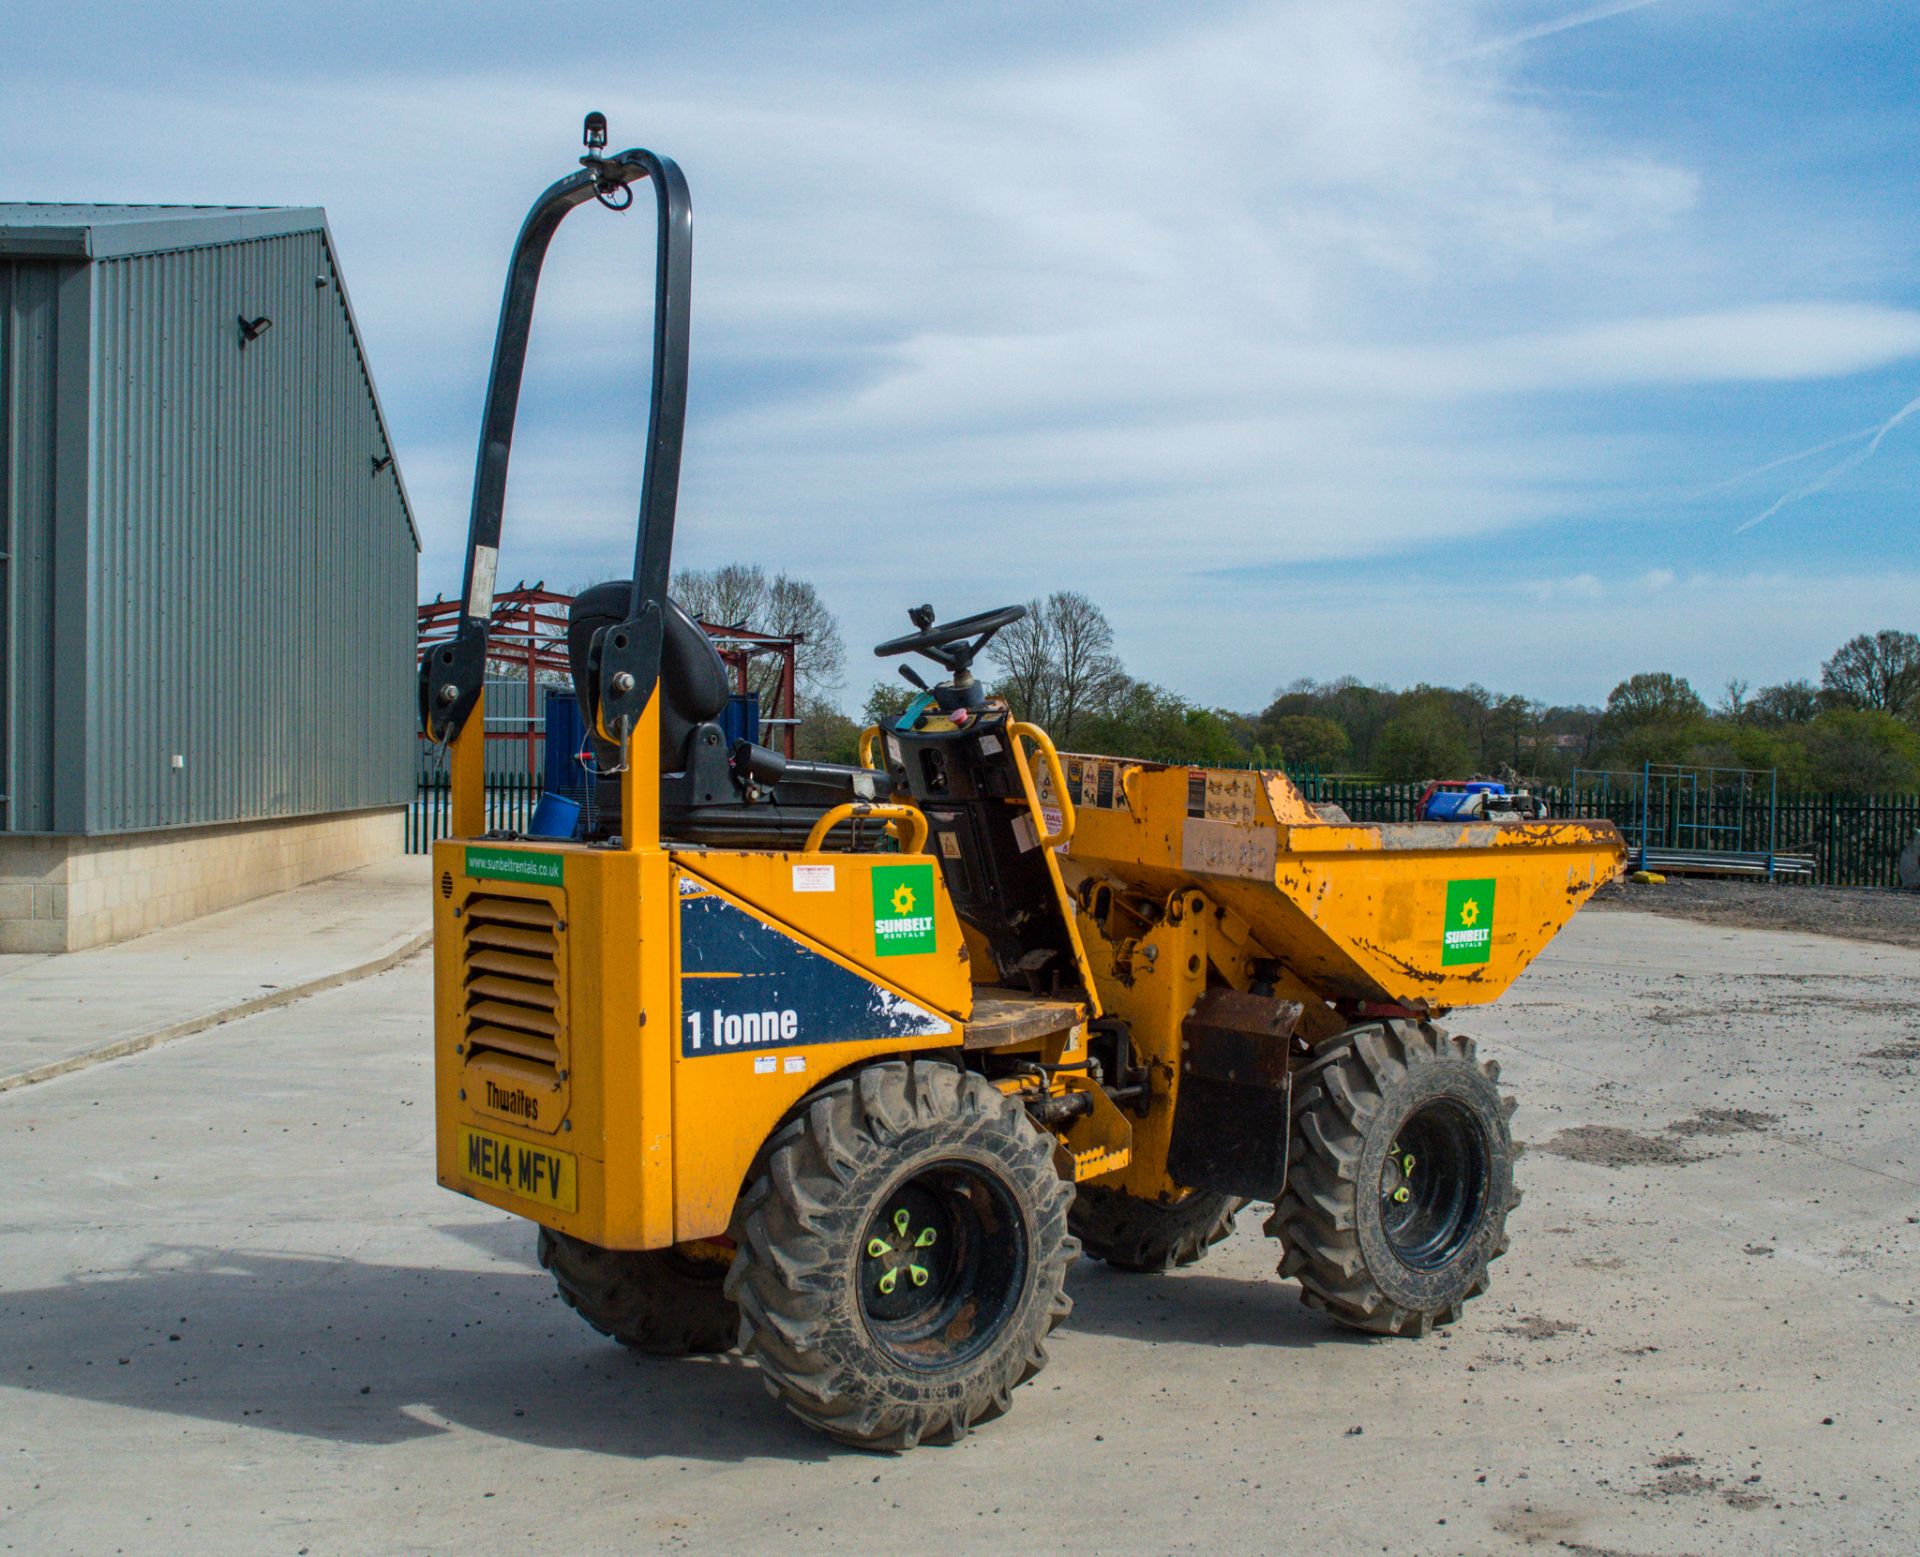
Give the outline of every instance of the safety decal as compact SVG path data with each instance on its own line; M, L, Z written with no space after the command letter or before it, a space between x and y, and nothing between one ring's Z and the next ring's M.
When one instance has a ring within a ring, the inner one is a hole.
M876 955L889 956L929 953L937 949L934 904L933 865L927 864L875 866L871 873Z
M1490 878L1449 882L1447 890L1441 956L1441 966L1483 964L1489 961L1492 941L1496 881Z
M680 901L682 1055L690 1057L902 1037L946 1035L953 1030L951 1021L821 955L718 895L698 890ZM932 866L902 867L926 871L930 896Z

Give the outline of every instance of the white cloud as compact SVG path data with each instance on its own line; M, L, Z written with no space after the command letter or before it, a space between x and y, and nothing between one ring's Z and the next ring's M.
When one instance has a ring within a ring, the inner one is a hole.
M1542 604L1568 600L1597 601L1607 592L1599 577L1590 572L1583 572L1572 576L1528 581L1523 587L1526 594Z
M985 50L963 62L897 57L887 69L714 52L610 15L595 24L606 62L530 52L495 74L372 68L356 78L269 60L218 82L162 71L142 90L0 73L0 175L16 195L326 203L429 543L424 587L451 587L506 246L531 195L571 162L570 132L588 101L610 113L615 135L682 156L696 202L695 375L679 555L694 564L747 555L817 577L858 644L926 595L957 611L1070 584L1110 603L1141 666L1209 698L1249 684L1235 657L1277 619L1325 616L1286 587L1287 569L1440 541L1484 545L1492 575L1546 572L1525 557L1528 529L1581 519L1648 477L1636 435L1575 432L1535 414L1536 401L1599 390L1765 384L1849 374L1920 355L1920 312L1852 300L1778 295L1772 230L1748 252L1717 246L1700 225L1701 171L1561 116L1550 97L1515 90L1524 51L1482 5L1296 0L1055 55ZM543 294L513 487L506 571L567 582L625 561L638 485L649 249L643 212L617 221L589 208L563 231ZM1547 611L1599 604L1623 591L1590 573L1504 596ZM76 119L116 154L76 190L68 140ZM1237 567L1282 583L1219 590L1199 575ZM1529 35L1626 10L1606 5L1570 12ZM1158 631L1205 652L1159 649Z

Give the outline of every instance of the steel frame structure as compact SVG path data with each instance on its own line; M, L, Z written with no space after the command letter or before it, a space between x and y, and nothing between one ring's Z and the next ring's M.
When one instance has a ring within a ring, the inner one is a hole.
M528 707L518 729L497 728L508 716L490 715L486 741L522 744L530 781L541 773L544 744L544 720L535 697L541 687L574 687L567 647L567 627L574 596L523 584L495 596L487 633L486 668L490 676L525 680ZM785 756L794 758L797 726L797 655L805 635L779 635L699 621L727 666L738 694L748 693L753 662L768 655L779 659L779 673L773 714L761 714L761 726L778 728ZM454 642L464 616L462 601L438 599L418 607L417 663L425 660L435 647Z

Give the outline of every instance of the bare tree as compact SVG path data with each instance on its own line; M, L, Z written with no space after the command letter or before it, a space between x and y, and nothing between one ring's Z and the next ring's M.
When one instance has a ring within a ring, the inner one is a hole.
M808 701L828 702L841 683L844 667L844 646L837 620L812 583L781 572L769 577L761 566L735 563L709 570L683 570L675 574L670 593L691 616L715 626L797 638L796 676L801 692ZM748 683L770 705L779 686L780 668L776 656L755 659Z
M1057 741L1070 741L1077 726L1108 704L1127 679L1115 649L1112 628L1101 609L1084 594L1060 590L1042 600L1029 601L1027 617L1000 631L986 652L1000 674L995 691L1007 698L1017 716L1043 726Z
M670 593L680 606L695 618L719 626L754 628L751 618L764 607L770 586L764 570L756 565L730 564L708 570L681 570L674 575Z
M1052 730L1054 724L1052 702L1053 668L1057 655L1044 603L1038 599L1028 602L1027 616L1001 630L992 642L987 656L1001 673L994 691L1008 700L1015 716Z
M1920 716L1920 635L1888 629L1870 635L1862 633L1841 646L1822 667L1822 687L1836 702L1855 708L1884 711L1906 719Z
M1734 723L1745 723L1749 717L1751 702L1749 696L1750 684L1745 678L1733 677L1726 682L1721 700L1714 712Z
M809 697L823 701L842 684L844 668L844 646L836 618L811 582L782 573L775 575L769 586L760 630L801 639L796 672Z

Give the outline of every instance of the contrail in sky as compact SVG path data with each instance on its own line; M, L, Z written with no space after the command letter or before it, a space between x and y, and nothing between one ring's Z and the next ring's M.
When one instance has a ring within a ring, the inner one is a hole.
M1893 429L1920 409L1920 397L1911 400L1871 431L1871 439L1864 448L1848 456L1805 484L1784 494L1764 510L1736 527L1733 533L1738 534L1754 528L1791 504L1819 492L1843 475L1855 469L1871 457ZM1849 441L1844 438L1835 442Z
M1494 38L1465 51L1455 58L1472 58L1514 47L1562 32L1601 21L1655 4L1661 0L1605 0L1605 3L1593 5L1561 17Z
M1873 424L1830 439L1805 449L1776 458L1701 488L1691 494L1689 500L1695 500L1742 485L1758 476L1873 435L1881 424Z

